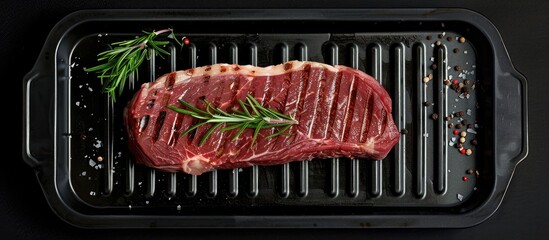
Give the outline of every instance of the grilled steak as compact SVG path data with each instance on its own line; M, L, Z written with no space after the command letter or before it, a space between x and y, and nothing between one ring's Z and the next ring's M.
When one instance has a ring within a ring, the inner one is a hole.
M335 157L364 158L376 160L384 158L399 139L399 132L393 121L391 113L391 98L376 80L360 71L343 66L331 66L314 62L291 61L283 64L263 68L259 67L219 64L170 73L158 78L155 82L143 84L127 107L124 115L129 136L129 145L138 163L166 171L181 171L196 175L215 169L226 169L256 165L268 165L281 164L293 161ZM197 119L166 109L167 104L182 107L177 99L181 99L201 109L205 109L204 99L223 110L230 110L239 106L238 100L245 100L249 93L263 105L293 118L299 122L286 131L289 135L265 138L277 129L262 129L256 142L252 144L253 129L248 129L233 142L232 137L238 129L226 131L216 131L199 147L199 140L211 126L204 125L182 138L182 133L196 123Z

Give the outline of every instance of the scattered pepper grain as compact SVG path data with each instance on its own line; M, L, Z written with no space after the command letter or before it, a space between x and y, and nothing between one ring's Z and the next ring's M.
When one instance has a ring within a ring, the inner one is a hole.
M477 139L473 139L472 141L471 139L471 144L473 145L477 145L478 143Z
M467 149L466 151L466 155L468 155L468 156L472 154L472 150L471 149Z

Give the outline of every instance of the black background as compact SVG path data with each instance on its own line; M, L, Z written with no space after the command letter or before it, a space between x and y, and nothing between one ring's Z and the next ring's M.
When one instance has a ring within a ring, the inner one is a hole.
M3 82L16 85L11 89L19 95L16 105L6 101L4 105L8 111L4 113L4 119L21 127L22 119L13 116L21 116L21 79L32 67L47 35L56 22L71 12L81 9L102 8L342 8L403 7L460 7L474 10L486 16L500 31L515 67L527 77L529 90L529 119L530 151L528 156L518 167L502 204L497 212L485 222L477 226L464 229L289 229L268 230L254 229L188 230L86 230L73 227L60 220L49 208L32 171L21 159L21 128L11 128L9 122L5 131L16 137L5 147L3 161L0 167L0 237L4 239L109 239L194 238L209 239L220 238L257 239L302 239L306 238L323 239L345 238L412 239L547 239L549 235L549 156L545 151L548 143L549 81L547 74L549 67L549 1L522 0L509 2L468 0L426 2L422 1L382 1L377 2L342 0L337 1L317 0L292 0L265 2L258 0L230 1L226 0L174 1L152 1L136 0L128 1L90 0L81 2L66 0L4 0L0 6L0 64Z

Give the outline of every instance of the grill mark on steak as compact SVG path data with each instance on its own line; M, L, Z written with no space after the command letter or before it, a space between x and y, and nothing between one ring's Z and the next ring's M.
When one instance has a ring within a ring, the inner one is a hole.
M298 121L300 124L293 125L290 129L295 129L295 131L293 132L289 132L293 135L292 143L299 138L298 137L300 129L300 127L306 128L307 126L302 123L302 118L301 120L303 110L303 106L305 102L305 96L307 93L307 87L309 83L310 79L310 66L305 68L303 74L300 79L299 83L298 94L298 98L296 102L297 109L296 112L296 116L293 118Z
M353 74L352 77L350 90L349 97L349 101L347 106L346 117L345 123L343 131L343 140L344 142L348 141L349 137L349 134L351 127L353 119L353 115L355 110L355 105L357 93L355 77Z
M366 136L369 130L371 121L373 105L372 102L374 101L374 97L375 95L371 89L368 89L368 92L366 104L367 108L364 114L362 125L361 129L359 142L361 143L365 142L367 138Z
M180 137L179 129L180 129L185 115L181 114L176 114L175 121L173 127L173 132L169 139L168 144L168 145L173 147L174 146L176 145Z
M302 83L301 78L302 80L303 72L301 71L297 72L288 72L286 76L289 80L288 84L288 88L285 99L283 113L295 119L295 117L297 114L297 109L298 99L300 95L299 87ZM291 126L287 131L291 136L281 136L276 138L275 144L275 148L283 148L289 145L293 142L295 136L292 136L296 133L297 126Z
M164 124L164 120L166 116L166 111L161 111L159 114L159 115L156 120L154 127L153 137L153 141L156 142L158 139L160 134L161 128L162 128Z
M313 111L310 118L303 122L308 127L306 135L307 137L311 138L312 131L315 127L315 119L320 118L318 115L319 111L318 106L320 101L319 96L321 90L323 86L322 76L325 71L324 69L314 71L310 71L314 73L310 75L309 79L318 78L313 80L309 80L307 95L304 101L304 107L305 111ZM304 115L309 116L309 114L301 114ZM307 108L311 107L311 109Z
M271 108L270 103L273 99L275 93L280 91L282 84L278 84L274 83L276 79L282 77L286 75L286 73L281 76L268 76L266 82L264 89L264 95L263 99L257 100L264 106L268 109ZM276 140L272 138L265 138L269 135L275 133L276 129L272 128L271 129L267 129L260 131L260 135L257 142L258 146L258 150L270 151L273 147L272 142Z
M165 89L168 90L172 90L176 79L176 72L171 72L173 73L168 74L167 78L165 82Z
M330 116L328 126L327 125L328 130L328 134L327 138L337 138L336 128L335 125L337 113L338 104L339 100L339 94L341 82L342 75L341 72L337 72L335 78L335 89L333 93L333 99L331 103L330 113L329 114Z
M319 97L319 105L317 108L319 112L317 118L315 118L313 134L312 138L319 139L328 139L329 135L328 131L329 129L330 115L333 102L334 92L336 81L337 75L325 70L322 73L321 84L322 86L320 90Z
M220 110L231 112L238 104L234 100L238 92L242 80L240 75L237 80L230 84L228 83L222 87L225 89L224 93L220 99L221 104L220 105ZM214 138L216 137L220 139L215 147L215 156L218 157L224 154L225 148L231 140L233 132L234 133L239 130L232 130L230 131L217 131L221 135L219 136L214 133L211 137ZM220 128L227 126L224 123Z

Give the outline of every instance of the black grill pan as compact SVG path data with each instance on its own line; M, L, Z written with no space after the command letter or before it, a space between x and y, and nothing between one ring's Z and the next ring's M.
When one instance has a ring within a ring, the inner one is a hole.
M527 138L526 79L512 67L499 33L487 19L471 11L455 9L363 9L359 10L121 10L81 11L71 14L58 23L51 32L34 67L24 79L24 159L34 169L50 206L62 219L75 226L100 228L135 227L462 227L475 225L488 218L500 204L515 167L527 154ZM305 60L345 65L365 71L380 81L392 97L394 121L401 130L401 140L384 161L329 159L275 166L216 171L196 177L181 173L165 173L133 164L122 122L122 112L127 102L140 85L168 72L216 63L233 63L266 66L289 60ZM101 90L100 80L83 70L96 64L96 54L107 49L109 43L136 36L143 30L157 30L168 27L174 28L179 37L187 36L192 42L182 48L171 46L169 59L153 58L141 65L139 76L130 76L126 92L114 103ZM465 146L474 151L469 157L454 147L458 137L447 125L464 119L471 126ZM444 84L444 79L461 81L468 80L469 94L461 94ZM427 84L422 81L431 74L432 79ZM469 144L475 138L478 145ZM449 122L445 117L454 114Z

